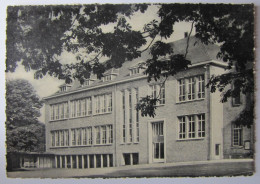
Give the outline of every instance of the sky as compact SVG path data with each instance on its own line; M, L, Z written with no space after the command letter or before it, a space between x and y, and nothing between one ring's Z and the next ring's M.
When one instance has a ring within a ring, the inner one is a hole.
M34 79L34 71L27 72L25 71L23 66L19 63L18 67L16 68L15 72L11 73L11 72L6 73L6 79L8 80L12 80L20 78L28 80L32 85L36 91L38 95L42 98L53 94L59 90L58 86L64 83L64 81L51 76L47 75L41 79ZM143 14L144 13L137 13L129 19L127 18L128 21L134 30L142 30L144 23L147 23L154 19L158 19L157 12L158 8L157 4L149 7L147 11ZM169 42L181 39L184 37L184 32L189 32L191 28L191 24L186 22L180 22L182 23L177 23L174 27L174 32L171 38L170 38L164 41ZM60 57L62 63L74 63L76 62L75 58L75 54L69 53L65 51ZM103 27L103 31L107 31L108 32L113 29L114 25L108 25L110 26ZM44 122L44 105L41 110L41 117L38 119L42 122ZM150 40L149 39L147 43L148 45Z

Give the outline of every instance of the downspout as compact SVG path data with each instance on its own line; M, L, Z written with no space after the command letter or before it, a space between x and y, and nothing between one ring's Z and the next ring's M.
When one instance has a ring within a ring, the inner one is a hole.
M211 135L212 137L211 122L211 116L210 112L211 102L211 94L210 89L207 89L207 114L208 130L208 156L207 160L211 160L212 159L211 156L211 150L212 140ZM208 64L205 65L206 71L206 80L205 84L209 82L210 78L210 65Z

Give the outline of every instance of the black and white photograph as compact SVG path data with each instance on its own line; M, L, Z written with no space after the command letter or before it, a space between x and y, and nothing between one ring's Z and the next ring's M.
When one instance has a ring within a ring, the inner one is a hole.
M94 179L147 178L170 178L253 177L256 171L255 165L257 136L256 127L256 55L255 51L256 43L256 6L252 3L231 4L227 3L116 3L86 4L29 5L8 5L6 9L5 72L5 130L5 142L6 178L65 178Z

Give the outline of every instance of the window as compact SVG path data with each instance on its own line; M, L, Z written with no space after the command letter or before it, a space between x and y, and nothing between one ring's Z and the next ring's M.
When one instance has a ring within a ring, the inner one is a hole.
M58 120L67 119L68 117L69 110L68 107L68 102L62 102L64 103L54 104L50 106L51 108L51 121Z
M123 137L123 143L127 142L126 141L126 119L125 112L126 114L125 109L126 111L125 104L125 93L123 90L122 95L122 101L123 115L123 127L122 132L123 130L122 135L123 133L122 139Z
M205 133L205 114L201 114L197 115L193 115L185 116L178 117L179 129L178 138L181 139L189 139L204 138L206 134Z
M89 86L93 83L93 79L91 80L89 79L85 81L84 85Z
M202 75L198 77L198 99L205 98L205 86L204 75Z
M102 78L103 82L114 80L116 78L116 74L110 74L106 75L103 77Z
M179 89L178 92L178 100L179 102L190 101L198 99L204 99L205 97L205 86L204 75L199 75L201 76L191 77L187 78L178 80Z
M68 139L69 141L69 137L68 130L54 130L56 131L51 131L51 143L52 147L56 147L69 146Z
M141 71L140 67L136 67L138 68L134 68L130 69L130 74L131 76L134 75L141 73Z
M241 95L240 94L235 97L232 97L232 102L233 106L239 106L241 103Z
M191 138L195 138L195 116L188 116L189 124L188 137Z
M234 124L233 127L233 146L242 146L242 127L239 125Z
M132 123L132 94L130 89L129 91L129 142L132 142L133 141L133 137L131 136L133 136Z
M101 126L102 132L102 144L106 144L107 140L107 135L106 126Z
M139 142L139 112L140 111L136 110L136 142ZM136 103L138 103L139 99L138 93L138 89L134 90L136 91Z
M109 135L109 142L110 144L113 143L113 132L112 125L108 125Z
M79 128L73 129L71 130L72 138L72 145L74 146L78 145L76 146L88 145L92 145L92 127L82 127L84 128Z
M95 128L95 132L96 136L95 138L96 144L112 144L113 142L113 132L112 125L104 125L102 126L96 126Z
M81 143L81 129L79 128L80 129L76 129L76 140L77 138L76 142L77 140L77 145L81 145L82 141Z
M59 87L60 88L60 92L64 92L68 90L68 89L72 86L64 84Z
M182 102L180 101L185 101L185 81L186 80L183 79L179 80L179 101Z
M198 118L198 137L205 137L205 116L206 115L202 114L197 116Z
M76 129L72 129L71 132L71 136L72 140L71 138L72 144L72 146L75 146L76 144Z
M96 127L95 128L96 138L95 141L96 139L96 144L100 144L100 126Z
M186 128L185 117L180 117L179 120L179 139L185 139L186 137Z
M95 96L95 100L96 108L96 114L102 114L112 112L112 94L104 94L106 95L101 95Z
M92 131L92 127L88 127L87 130L87 138L88 142L86 142L90 145L92 145L93 141L92 142L93 138L92 139L93 136Z
M196 78L192 77L188 79L188 100L194 100L195 98L195 79Z
M158 98L159 100L160 101L156 102L156 105L161 105L165 104L165 84L161 85L163 84L155 84L157 85L152 85L150 86L151 96L153 99Z
M91 97L87 97L87 98L76 100L71 101L71 116L72 118L79 117L88 116L92 114L92 104Z

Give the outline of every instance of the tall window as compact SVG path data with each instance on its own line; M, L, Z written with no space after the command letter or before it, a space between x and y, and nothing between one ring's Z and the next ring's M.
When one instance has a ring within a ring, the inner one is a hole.
M139 112L140 111L136 110L136 142L139 142ZM138 103L139 99L138 89L136 89L136 103Z
M192 77L188 79L188 99L191 100L195 99L195 79L196 78Z
M107 133L106 126L101 126L102 132L102 144L106 144L107 142Z
M112 112L112 94L104 94L106 95L101 95L95 96L96 112L96 114L101 114L109 112Z
M81 129L79 128L77 129L76 130L76 140L77 138L76 142L77 140L77 145L81 145L82 141L81 143Z
M199 75L201 76L191 77L187 78L178 80L179 89L178 92L179 92L178 97L179 102L196 100L197 99L204 99L205 97L205 86L204 75ZM186 88L187 86L187 90Z
M189 123L189 127L188 136L190 138L195 138L195 116L191 115L193 116L188 116Z
M198 137L205 137L205 116L206 115L202 114L197 116L198 118Z
M123 143L127 142L126 141L126 122L125 109L126 111L125 106L125 93L123 90L122 95L122 101L123 115L123 130L122 128L123 133L122 131L123 137L122 136L123 139Z
M96 139L96 144L100 144L100 126L96 127L95 128L96 138L95 141Z
M238 125L234 124L233 127L233 146L242 146L242 127Z
M72 129L71 132L71 138L72 146L75 146L76 144L76 129Z
M206 136L205 125L206 127L205 120L205 114L198 114L200 115L196 115L182 116L178 117L179 129L178 138L181 139L190 139L203 138Z
M110 144L113 143L113 130L112 125L108 125L109 135L109 142Z
M92 127L88 127L87 130L87 140L89 145L92 145L93 141Z
M186 137L186 128L185 117L180 117L179 120L179 139L185 139Z
M152 98L159 98L159 102L157 102L157 105L160 105L165 104L165 85L163 84L164 85L158 84L154 85L151 85L150 88Z
M198 99L205 98L205 86L204 75L202 75L198 77Z
M129 91L129 142L132 142L133 138L133 136L132 138L133 134L132 131L133 133L132 126L132 94L130 89Z
M60 120L68 118L69 109L68 108L68 102L62 102L64 103L60 103L51 105L51 118L52 122L54 120Z
M185 81L186 80L183 79L179 80L179 101L182 102L180 101L185 101L186 100L185 97L186 96L185 93Z
M52 131L51 134L51 142L53 148L55 145L55 131Z

